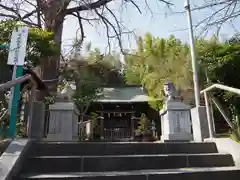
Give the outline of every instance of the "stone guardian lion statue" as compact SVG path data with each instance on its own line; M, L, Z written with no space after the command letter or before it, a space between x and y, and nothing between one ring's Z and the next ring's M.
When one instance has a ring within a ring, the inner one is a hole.
M165 98L165 101L169 101L174 100L179 98L179 96L175 87L174 84L168 81L167 80L164 84L163 90Z

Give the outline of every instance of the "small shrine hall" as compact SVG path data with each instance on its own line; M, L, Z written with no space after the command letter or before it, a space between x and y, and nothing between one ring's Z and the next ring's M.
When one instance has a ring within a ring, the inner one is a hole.
M99 99L93 103L89 109L89 112L94 112L98 114L98 123L100 134L101 139L113 140L130 139L134 137L135 131L137 127L142 113L146 114L151 122L160 121L158 112L153 109L149 106L149 98L144 90L141 86L125 86L121 87L108 87L104 88L101 95Z

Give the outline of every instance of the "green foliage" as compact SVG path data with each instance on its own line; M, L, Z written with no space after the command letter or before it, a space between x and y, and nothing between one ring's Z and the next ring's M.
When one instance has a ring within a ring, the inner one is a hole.
M74 81L76 85L76 91L73 97L73 100L82 115L84 115L88 110L88 108L94 100L98 99L101 95L102 87L107 85L124 84L124 80L120 73L121 65L119 61L118 55L113 53L106 55L101 54L98 49L91 50L90 44L87 49L89 55L86 57L82 56L78 57L74 55L69 61L69 65L62 69L62 76L68 81Z
M239 62L240 54L240 44L238 39L239 38L235 36L226 42L220 42L214 37L208 41L202 39L197 41L197 45L196 43L199 58L200 60L200 71L202 75L201 83L202 87L212 84L216 83L223 84L230 87L239 88L240 90L240 76L238 72L240 69L240 60ZM232 135L235 139L240 140L240 129L239 122L238 118L240 114L240 104L239 95L230 92L218 90L214 90L213 94L223 105L225 111L229 113L235 128L231 129Z
M29 33L27 47L26 61L28 65L32 66L36 66L37 65L42 61L47 61L50 56L61 53L57 50L59 49L52 40L53 38L53 33L45 31L41 29L35 28L29 28ZM21 25L16 22L11 20L6 20L8 21L0 21L0 44L8 44L10 43L11 35L12 32L15 27L20 27ZM10 79L11 77L11 71L10 67L6 64L8 56L8 49L0 49L0 82L6 81Z
M99 116L97 113L93 112L91 112L90 116L91 114L91 119L95 121L97 121Z
M88 109L92 102L98 98L99 98L101 90L100 81L100 80L95 74L90 71L86 71L86 69L83 73L81 70L82 74L80 78L76 79L76 85L77 85L75 93L73 97L73 100L79 111L82 115L86 113Z
M160 111L162 108L164 104L164 100L160 100L155 98L150 97L148 101L149 106L157 111Z
M50 105L55 103L56 97L54 96L47 96L44 98L44 102L46 105Z
M31 60L32 58L30 57L35 57L32 59L36 59L36 57L48 57L61 52L57 52L58 47L54 44L53 39L53 34L52 32L48 32L38 28L29 28L28 42L27 47L27 60ZM9 20L7 21L0 21L0 43L3 44L9 44L12 32L15 27L21 27L22 25L14 21Z
M139 37L137 41L137 50L131 55L125 56L126 67L125 68L124 75L128 84L142 84L148 92L150 98L149 102L150 106L157 110L161 109L164 98L162 93L163 83L167 80L172 81L180 92L182 92L189 88L192 88L192 77L190 55L189 47L173 36L171 36L167 39L162 39L154 37L148 33L144 38ZM231 87L240 88L240 74L238 73L240 69L240 39L238 34L226 42L219 42L217 37L213 36L210 40L202 39L196 39L196 46L197 58L199 66L199 74L200 88L203 88L212 84L217 83L223 84ZM226 107L225 111L230 112L235 127L232 130L234 138L240 139L239 120L237 120L240 114L240 100L236 94L218 90L213 90L213 95L220 100L220 102ZM159 101L152 101L155 99Z
M74 80L79 77L83 69L87 72L91 72L95 74L100 80L101 81L101 85L105 86L106 85L115 85L124 84L124 79L121 74L120 72L121 68L121 65L119 59L119 55L114 53L105 55L101 54L99 50L98 49L90 50L92 49L87 49L89 55L85 57L83 56L78 57L74 57L70 59L67 67L63 67L62 72L63 77L68 81L70 81Z
M16 133L18 137L25 137L26 135L26 129L27 127L25 125L24 120L20 118L20 116L17 117L16 126Z
M240 142L240 125L239 121L238 121L234 123L234 127L231 131L231 135L232 139L238 142Z
M148 91L148 95L153 99L156 99L160 101L150 101L151 106L158 110L161 109L162 104L164 99L162 91L164 82L167 80L172 81L176 85L177 89L182 90L188 89L192 84L190 60L189 59L189 50L188 46L184 44L179 40L172 36L168 39L162 39L152 36L148 33L144 38L139 37L137 41L138 46L137 50L133 55L129 55L125 56L126 65L124 73L126 80L127 84L141 84Z
M152 124L151 123L145 114L142 114L140 118L139 124L137 128L137 131L141 133L146 133L151 131Z
M0 135L4 135L3 136L7 134L5 134L9 124L9 119L8 108L7 110L8 106L7 101L4 99L0 101Z
M35 28L30 28L29 31L28 41L27 46L26 63L30 66L34 66L39 65L43 61L47 61L49 57L50 57L58 53L59 55L58 48L52 41L53 37L53 33L45 31L41 29ZM8 20L6 21L0 21L0 44L9 44L10 42L12 32L15 27L19 27L23 25L16 22L17 21ZM0 84L10 80L12 76L12 66L7 65L8 53L9 49L0 49ZM8 105L6 100L5 97L0 97L1 105L4 104L4 107L0 107L0 118L4 111L5 112L4 108L6 109ZM7 123L9 123L9 118L7 113L2 119L1 117L1 123L2 129L4 126L4 128L8 126ZM18 132L22 131L23 121L22 123L19 119L17 126L17 127L19 131Z

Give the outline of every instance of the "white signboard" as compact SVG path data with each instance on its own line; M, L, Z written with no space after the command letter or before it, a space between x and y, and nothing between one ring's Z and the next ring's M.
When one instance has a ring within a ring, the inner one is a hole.
M16 65L20 66L24 65L24 62L26 54L26 50L28 35L28 27L19 27L13 30L12 35L9 49L8 60L7 64L10 65Z

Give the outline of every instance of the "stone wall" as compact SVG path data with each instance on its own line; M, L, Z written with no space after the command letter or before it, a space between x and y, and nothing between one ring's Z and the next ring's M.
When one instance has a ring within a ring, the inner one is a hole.
M212 142L212 141L216 143L218 151L221 153L228 153L232 155L235 162L235 165L240 168L240 144L236 142L229 138L216 138L212 139L205 139L206 142Z

